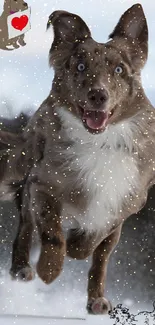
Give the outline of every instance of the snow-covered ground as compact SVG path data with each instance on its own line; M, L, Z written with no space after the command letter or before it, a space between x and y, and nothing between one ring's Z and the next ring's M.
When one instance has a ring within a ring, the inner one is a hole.
M31 282L27 283L12 281L8 273L8 270L2 270L0 280L0 324L11 325L15 324L26 325L28 323L31 325L35 322L41 325L60 324L64 325L67 324L90 324L94 324L94 319L98 325L103 324L103 322L108 325L113 325L114 321L110 319L109 315L105 316L89 316L87 313L85 308L86 304L86 275L88 266L83 265L85 272L82 269L82 263L80 266L79 262L72 263L68 258L65 264L64 271L60 277L52 284L48 286L43 284L40 279L36 276L36 279ZM37 259L39 250L37 249L32 255L32 260L31 264L34 266ZM87 260L85 264L90 264ZM71 262L71 268L68 267Z
M33 325L34 323L38 325L77 325L88 324L92 325L94 324L94 320L89 319L88 322L79 320L74 320L72 319L68 320L56 319L46 318L41 318L23 317L0 317L0 324L11 325L15 325L13 324L20 325ZM107 320L106 325L110 325L109 320ZM101 324L101 323L96 323L99 325ZM102 321L102 325L103 323L103 319Z
M38 325L94 325L94 321L97 325L112 325L115 323L111 320L110 320L108 316L100 317L96 316L95 318L90 316L88 316L87 319L83 320L69 319L60 319L42 318L22 317L0 317L0 324L11 325L33 325L34 323ZM142 325L144 324L139 324Z
M105 316L93 316L87 315L85 308L87 299L86 294L87 278L87 274L91 259L82 262L76 261L72 261L66 258L64 270L58 279L48 286L42 283L40 279L36 276L34 281L27 283L19 282L11 280L8 272L10 265L11 242L0 245L1 253L3 248L4 249L1 260L0 285L0 324L11 325L15 324L18 325L33 325L34 322L40 325L63 325L67 324L78 325L86 324L93 325L94 321L99 325L145 325L146 315L142 315L138 316L136 323L124 321L124 317L129 318L122 310L118 309L117 313L117 317L119 316L120 321L116 322L117 318L111 319L109 315ZM112 276L108 276L108 279L106 296L110 298L114 306L121 303L128 308L130 313L135 315L144 310L151 311L153 307L151 301L145 299L149 293L143 288L143 284L139 276L139 282L136 287L136 280L128 274L125 277L127 281L131 281L124 293L123 286L124 288L123 275L122 278L122 283L118 281L119 274L119 270L117 266L116 260L122 256L124 260L124 268L127 268L125 254L123 251L124 240L113 255L110 267ZM35 243L31 256L31 265L35 266L38 256L39 250ZM12 236L11 230L14 232L14 226L9 218L10 222L5 224L10 240ZM155 312L153 312L147 325L155 325ZM134 241L134 237L131 230L131 226L129 223L128 228L132 241ZM143 275L143 269L137 258L137 263L141 268L141 275ZM131 252L132 248L129 240L128 250ZM120 270L120 280L122 273L125 270ZM142 255L144 263L146 257ZM136 296L142 299L137 301ZM146 232L144 232L144 239L146 236ZM133 294L133 300L127 297L132 297ZM145 276L142 280L146 281ZM147 245L144 246L147 250ZM11 229L9 227L11 223ZM142 297L142 291L144 295ZM5 215L7 215L5 210ZM139 243L140 246L140 238Z

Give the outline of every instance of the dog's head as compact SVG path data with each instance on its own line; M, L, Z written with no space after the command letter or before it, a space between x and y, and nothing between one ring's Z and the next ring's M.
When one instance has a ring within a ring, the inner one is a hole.
M141 71L147 59L148 49L148 31L146 19L142 8L140 4L136 4L123 14L114 30L111 34L108 42L104 44L95 42L87 25L79 16L65 11L56 11L50 15L47 27L53 24L54 34L54 40L50 50L49 59L50 65L55 69L55 75L53 83L53 91L57 99L78 118L89 131L93 133L98 133L104 131L107 124L114 123L123 118L132 116L138 108L131 106L129 109L129 103L140 94L141 85L140 76Z
M25 1L21 0L4 0L4 12L5 12L9 15L11 13L17 12L19 11L23 11L27 9L28 8L28 4Z

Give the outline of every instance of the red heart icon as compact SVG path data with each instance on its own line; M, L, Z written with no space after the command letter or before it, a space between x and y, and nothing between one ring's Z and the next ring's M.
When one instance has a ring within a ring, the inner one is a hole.
M22 31L27 24L28 22L28 17L25 15L20 16L22 17L14 17L11 22L11 25L16 29Z

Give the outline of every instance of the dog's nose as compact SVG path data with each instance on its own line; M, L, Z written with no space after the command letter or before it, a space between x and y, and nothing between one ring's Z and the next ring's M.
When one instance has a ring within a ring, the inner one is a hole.
M28 7L28 5L25 1L24 6L27 7Z
M108 93L107 90L103 89L93 89L88 92L88 97L89 101L94 107L99 108L107 101L109 96L108 97Z

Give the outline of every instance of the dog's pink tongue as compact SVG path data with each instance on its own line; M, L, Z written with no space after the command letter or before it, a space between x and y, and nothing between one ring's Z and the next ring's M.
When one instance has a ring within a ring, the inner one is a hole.
M95 130L99 129L103 129L101 128L105 127L106 122L108 118L108 114L106 112L100 111L93 111L85 110L83 116L83 120L85 120L88 127Z

